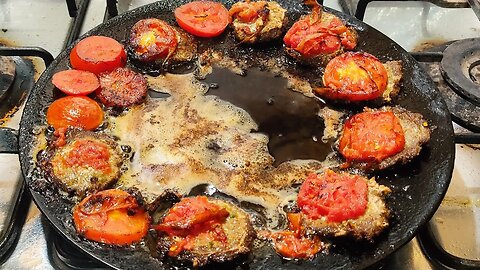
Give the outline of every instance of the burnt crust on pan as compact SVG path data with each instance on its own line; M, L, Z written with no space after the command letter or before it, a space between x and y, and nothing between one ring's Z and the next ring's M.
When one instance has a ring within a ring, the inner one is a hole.
M263 12L267 16L265 22L261 15L255 22L247 23L240 22L234 15L232 24L235 37L242 43L250 44L267 42L278 38L285 32L288 21L286 10L274 1L266 1L266 6L259 12ZM246 30L253 30L256 34L248 34ZM260 32L256 33L259 28Z
M182 261L190 261L194 267L202 266L212 262L224 262L232 260L246 253L250 252L252 243L255 237L255 231L251 223L249 215L242 209L232 203L224 201L219 199L209 198L208 201L218 205L226 209L230 214L222 225L227 238L227 246L225 247L216 245L211 242L207 243L203 243L200 241L196 241L192 250L183 250L175 259ZM172 243L169 237L164 235L159 235L157 249L162 256L167 256L168 251Z
M367 197L368 202L366 212L358 218L345 220L341 222L328 222L326 217L314 220L302 213L303 219L302 224L306 227L308 231L330 237L350 236L358 240L365 240L372 241L374 237L378 235L389 226L389 222L390 212L385 203L384 198L392 191L387 187L379 184L372 178L367 181L368 190Z
M121 167L123 163L123 159L117 143L108 135L101 133L71 129L66 133L66 144L60 147L55 145L55 143L50 143L45 152L42 159L39 160L40 167L45 171L47 177L59 188L67 193L76 195L81 198L93 192L105 189L111 186L118 180L121 175ZM92 141L101 144L106 147L109 154L108 163L110 166L110 172L104 172L89 166L70 166L63 162L68 156L77 141Z
M428 122L424 119L422 115L418 113L411 112L399 106L389 107L391 106L385 106L378 109L365 108L363 112L386 111L391 111L398 118L403 130L405 138L405 145L402 151L392 156L385 158L379 162L373 160L369 162L351 162L350 166L357 168L371 171L376 170L382 170L397 164L403 164L407 163L414 158L419 155L423 145L429 141L430 137L430 130L428 126ZM338 147L339 138L336 143Z

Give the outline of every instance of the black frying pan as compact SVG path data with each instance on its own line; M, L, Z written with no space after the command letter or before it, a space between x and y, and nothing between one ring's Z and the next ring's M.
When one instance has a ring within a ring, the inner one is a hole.
M388 199L388 204L393 213L390 228L371 244L350 242L337 244L329 254L321 254L311 261L304 261L300 263L284 261L267 246L257 249L243 261L242 267L253 269L320 269L343 268L364 268L378 262L413 238L420 226L428 221L438 207L446 191L452 175L454 158L454 136L450 116L446 106L431 80L415 60L397 44L373 28L354 18L326 8L357 29L360 35L358 50L370 52L384 61L392 59L404 61L404 76L402 92L394 102L409 110L423 114L433 129L431 139L418 158L409 164L381 173L381 183L392 188L393 193ZM22 171L36 204L56 229L73 243L89 254L101 261L115 268L130 269L138 268L149 269L172 269L171 263L158 261L142 248L121 248L109 247L81 239L75 232L71 219L72 203L50 189L48 183L34 180L32 174L34 166L31 155L32 147L36 141L34 126L45 125L45 110L53 100L54 88L50 81L53 74L58 71L68 69L70 47L66 51L62 52L40 77L28 99L20 126L19 148ZM186 1L160 1L123 14L90 31L85 35L103 35L112 37L120 41L124 40L131 26L140 19L150 17L158 17L174 24L171 11ZM289 68L313 81L321 77L320 70L298 67L288 61L283 54L280 41L272 46L250 48L241 46L235 47L231 40L231 35L227 34L202 44L206 46L215 46L228 52L233 56L247 58L251 61L257 57L276 58L280 61L285 61ZM278 1L288 10L291 23L309 10L299 1ZM224 1L228 8L234 1ZM233 265L222 265L226 269L230 269ZM222 45L219 41L225 41Z

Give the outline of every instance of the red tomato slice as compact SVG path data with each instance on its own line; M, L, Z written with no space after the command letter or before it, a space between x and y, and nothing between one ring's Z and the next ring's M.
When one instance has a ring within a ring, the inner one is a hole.
M228 11L221 3L209 1L193 1L177 8L174 12L176 20L180 27L189 33L196 36L203 37L214 37L220 35L228 25L230 21L230 17Z
M69 126L82 128L86 130L93 130L99 126L102 122L104 117L104 113L98 103L91 99L85 96L67 96L56 100L51 104L47 111L47 121L49 125L53 126L56 130L71 127Z
M237 19L241 22L246 23L250 23L256 20L260 17L259 11L260 11L266 7L267 3L266 1L258 1L256 2L238 2L232 5L232 6L229 11L229 14L232 18Z
M75 45L70 54L70 60L71 66L75 69L89 71L97 75L103 72L111 71L116 68L124 66L126 62L126 54L122 45L117 41L111 38L103 36L90 36L85 38Z
M337 51L343 47L347 49L353 49L356 47L357 37L355 33L346 27L344 23L338 18L334 18L329 21L322 21L322 11L319 5L316 3L311 13L303 17L293 24L293 25L287 32L284 37L284 43L288 49L293 49L305 57L315 57L324 54L329 54Z
M86 95L91 93L98 89L100 85L99 81L96 75L92 73L87 71L75 70L66 70L55 73L52 78L52 83L60 90L66 94L71 95Z
M202 225L206 225L210 226L211 220L215 223L220 223L224 221L229 214L227 210L219 206L208 201L208 198L204 196L199 196L195 197L191 197L185 198L171 208L161 224L157 225L156 229L166 232L170 235L177 235L186 236L194 233L192 229L194 226L199 227Z
M299 213L288 213L287 216L289 223L289 230L272 233L269 237L273 242L275 250L281 255L287 258L312 258L323 248L323 244L318 236L307 237L302 226L302 215Z
M85 139L75 140L72 149L64 160L66 165L70 167L75 166L85 167L86 166L92 168L96 170L100 170L107 174L111 172L112 168L110 162L110 156L109 146L102 142L93 140Z
M131 29L129 42L130 44L131 51L134 55L135 59L146 62L168 57L169 55L173 54L177 47L178 41L177 33L175 29L164 21L154 18L139 20Z
M274 234L272 238L274 245L274 250L284 257L289 258L299 259L306 258L312 258L322 249L323 245L318 236L313 236L312 239L303 236L299 236L295 233L290 231L282 231Z
M341 99L353 101L358 101L371 100L380 97L387 88L388 75L385 67L376 57L370 54L362 52L347 52L331 60L326 66L323 78L325 88L319 88L314 90L319 94L334 99Z
M77 232L90 240L107 244L120 245L125 245L140 241L146 235L150 222L150 218L148 214L138 203L135 197L124 191L115 189L111 189L97 192L91 195L82 200L73 210L73 219Z
M340 222L349 219L353 219L357 218L365 213L367 205L367 179L360 176L346 173L338 174L331 170L327 170L321 175L317 175L313 174L309 176L301 186L297 199L297 203L303 214L312 219L318 219L325 216L329 222Z
M208 201L208 197L203 196L184 198L170 209L161 223L153 227L158 231L163 232L172 237L173 243L169 249L169 256L177 256L182 250L189 250L193 248L196 238L201 235L206 236L212 241L217 241L225 244L228 240L223 229L222 224L230 214L225 208Z
M404 149L405 143L405 138L403 129L398 119L392 112L386 111L375 111L373 112L365 112L357 114L347 120L344 126L343 133L339 143L339 151L348 161L367 162L376 161L380 162L386 158L395 155Z

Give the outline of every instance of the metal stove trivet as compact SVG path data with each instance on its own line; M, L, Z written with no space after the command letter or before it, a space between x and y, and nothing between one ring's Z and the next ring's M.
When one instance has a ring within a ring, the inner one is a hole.
M0 126L3 125L6 117L19 107L34 85L34 71L33 64L18 56L34 56L41 57L47 66L53 61L53 57L49 53L42 49L38 48L20 48L0 47L0 56L14 56L10 58L16 66L11 74L12 78L2 81L7 84L2 87L1 97L0 116L3 120L0 120ZM9 203L9 213L8 217L5 221L4 228L0 235L0 263L6 260L16 244L22 227L25 221L26 215L31 201L29 193L24 183L22 178L17 186L16 194ZM0 153L18 153L18 139L8 128L0 127Z

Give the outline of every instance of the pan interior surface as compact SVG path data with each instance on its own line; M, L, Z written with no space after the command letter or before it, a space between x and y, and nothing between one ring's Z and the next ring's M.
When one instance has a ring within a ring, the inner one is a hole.
M325 8L325 10L338 16L349 25L353 26L359 33L358 51L365 51L375 55L382 61L395 60L403 60L403 79L401 93L393 102L411 111L421 113L429 122L432 127L431 139L419 156L410 163L391 170L373 174L380 179L379 183L391 187L392 193L387 199L387 204L393 213L389 229L378 237L373 243L352 243L335 245L328 254L321 254L311 261L296 262L283 260L267 245L260 247L240 263L216 265L211 267L228 269L237 266L253 269L333 269L337 268L348 269L364 268L374 264L387 256L413 238L419 227L430 219L440 203L448 187L453 169L454 154L453 131L448 110L433 82L414 59L398 45L381 33L360 21L339 12ZM33 174L35 165L32 159L31 154L37 138L33 131L35 126L44 124L44 110L54 99L54 88L50 80L54 73L69 68L69 57L70 47L59 55L42 75L28 99L20 127L20 160L26 181L39 208L58 231L76 245L94 257L110 266L120 269L136 269L140 266L145 269L179 269L169 261L160 261L152 257L150 253L141 248L135 247L115 248L87 241L78 236L71 221L71 202L35 179ZM140 19L152 17L163 19L171 24L175 23L171 11L187 1L160 1L122 14L85 34L110 36L120 41L124 41L130 28ZM201 41L201 46L214 47L219 50L228 51L230 56L247 61L263 58L289 62L284 54L281 41L260 47L234 46L231 35L227 33L218 38ZM297 1L277 1L288 10L290 25L302 15L308 12L308 8ZM313 80L318 79L320 70L294 66L297 72ZM223 1L228 9L235 1Z

